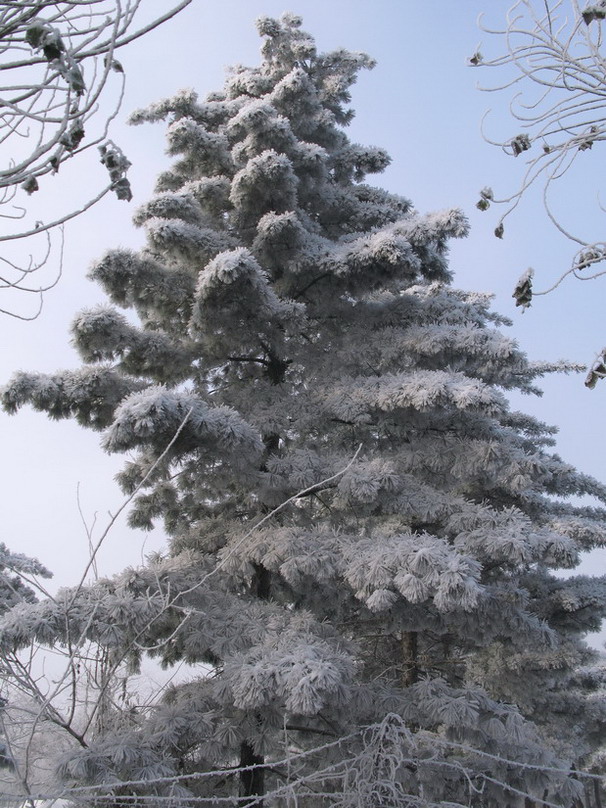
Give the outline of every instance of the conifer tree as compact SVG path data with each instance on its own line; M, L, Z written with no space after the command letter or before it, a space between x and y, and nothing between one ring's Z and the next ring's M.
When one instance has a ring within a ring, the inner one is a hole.
M110 303L76 316L72 336L84 362L81 369L53 374L18 373L4 390L3 404L10 413L27 403L55 418L72 418L101 433L106 451L130 453L118 481L133 501L130 525L143 529L162 519L170 542L167 554L109 580L61 592L53 602L15 608L2 622L0 641L6 649L87 639L136 669L143 654L194 666L191 681L173 686L155 708L142 715L117 714L58 763L64 782L128 801L142 795L256 805L428 805L445 802L487 806L518 805L525 795L567 806L582 798L583 783L565 769L587 765L604 729L603 673L583 638L599 626L606 607L606 578L556 577L553 571L576 567L580 553L606 542L606 510L570 504L569 496L588 494L606 503L606 488L551 453L554 429L508 407L507 390L535 393L537 377L570 366L533 363L495 327L508 322L489 310L490 296L454 290L447 264L447 242L468 232L465 217L456 209L421 216L408 201L364 181L390 163L383 149L350 143L343 128L351 121L349 88L370 57L341 50L321 55L295 15L257 21L264 43L260 68L233 68L222 91L200 100L189 90L134 115L134 122L168 120L168 149L177 161L158 180L157 193L134 217L147 232L147 246L139 252L113 248L94 265L90 276L105 289Z

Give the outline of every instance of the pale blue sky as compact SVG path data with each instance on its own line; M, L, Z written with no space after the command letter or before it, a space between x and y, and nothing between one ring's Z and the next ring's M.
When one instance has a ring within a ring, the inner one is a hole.
M260 44L253 22L258 15L276 16L288 9L300 14L322 51L340 47L368 52L379 61L375 70L364 73L352 93L356 115L349 134L355 141L385 146L394 160L386 173L372 180L411 199L420 211L460 206L473 224L470 238L452 245L451 260L457 286L496 293L495 307L515 320L512 333L532 358L590 361L606 340L602 325L606 280L585 284L571 281L521 315L510 295L516 278L530 265L547 286L566 266L573 249L548 223L535 194L507 224L503 242L492 236L496 215L475 210L479 189L488 183L499 193L513 190L523 166L482 141L479 121L488 107L496 109L487 126L494 136L516 135L520 127L507 121L507 96L484 95L475 89L476 81L489 83L497 78L465 65L480 41L485 53L498 46L476 28L477 15L488 8L490 20L499 23L510 4L494 0L299 0L288 6L281 0L195 0L179 17L119 54L128 78L127 96L112 135L134 164L130 176L135 196L130 206L111 197L67 228L63 279L47 297L41 318L31 323L0 319L0 384L16 369L50 371L79 364L69 344L68 327L76 311L103 299L95 286L83 278L91 261L109 247L141 245L143 236L129 224L133 208L149 198L156 175L166 164L163 148L163 126L124 127L129 112L190 85L203 94L221 87L225 66L235 63L257 64ZM112 478L122 459L106 457L98 447L98 436L70 422L52 423L42 414L25 411L13 418L0 414L3 451L2 490L3 529L0 538L13 549L37 556L56 573L56 584L71 584L87 556L87 540L77 509L76 488L79 482L83 511L89 520L98 511L98 526L105 524L107 510L115 510L122 500ZM517 405L560 427L559 453L579 468L605 481L603 411L606 381L591 392L584 388L581 377L548 379L543 400L525 399ZM129 532L120 524L112 532L101 555L100 570L108 574L140 559L146 534ZM93 154L85 172L83 163L46 184L32 203L39 206L40 218L48 218L57 200L90 177L105 180ZM589 228L591 216L579 207L586 195L582 183L596 173L600 153L587 153L586 174L562 197L562 211ZM606 572L605 555L586 564L588 570ZM161 533L147 538L146 551L162 544ZM162 11L167 2L151 2L151 11Z

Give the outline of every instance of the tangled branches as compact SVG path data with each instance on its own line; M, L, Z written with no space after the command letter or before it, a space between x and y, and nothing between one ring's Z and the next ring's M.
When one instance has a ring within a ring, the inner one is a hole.
M0 3L0 102L3 112L0 121L0 144L10 160L0 171L0 220L4 226L0 232L0 242L18 242L43 234L47 241L40 258L26 261L0 254L0 290L18 290L39 295L57 281L58 277L45 287L30 283L30 277L48 262L50 251L49 232L88 209L111 191L120 199L130 201L131 193L127 173L130 163L117 145L107 139L109 126L119 110L124 92L124 70L116 55L118 49L153 30L187 6L192 0L183 0L140 28L135 28L135 18L142 4L142 0L67 0L61 3L42 0ZM109 173L106 187L88 192L88 200L61 212L49 221L28 222L27 197L45 188L49 176L57 173L66 162L94 146L99 146L101 161ZM110 93L114 101L109 107L100 105ZM9 309L0 309L4 313L20 316Z
M505 209L496 226L495 235L503 237L504 221L518 205L532 186L541 185L546 214L558 230L578 246L569 267L550 288L537 292L525 287L523 300L514 293L517 305L528 306L533 296L550 292L570 274L583 281L605 275L606 245L602 240L589 240L572 231L553 210L550 196L557 182L570 171L578 158L606 139L606 68L602 51L603 41L602 21L606 18L605 0L581 8L578 0L517 0L508 12L506 30L498 31L481 26L483 31L499 36L506 46L504 55L486 60L478 50L468 62L474 66L498 68L510 78L497 86L480 88L491 92L519 88L510 104L510 113L523 131L501 142L485 139L513 157L523 155L528 158L521 183L516 192L505 198L496 198L490 187L481 190L477 208L485 211L493 204L504 205Z

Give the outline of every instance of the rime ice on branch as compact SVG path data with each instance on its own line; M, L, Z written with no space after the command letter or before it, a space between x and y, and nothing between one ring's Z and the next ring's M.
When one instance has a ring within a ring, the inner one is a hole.
M138 27L143 0L38 0L31 2L0 2L0 138L3 151L0 180L0 313L29 321L40 314L43 293L55 286L61 275L61 256L49 279L41 280L44 268L54 260L51 233L93 206L111 191L121 200L131 201L132 194L127 172L131 164L118 145L108 139L109 128L120 108L125 88L123 67L116 57L119 50L162 25L190 4L192 0L181 0L174 5L165 3L161 14ZM73 195L49 191L49 179L85 151L97 146L108 180L97 185L86 167L74 179ZM27 198L45 187L50 197L49 218L42 222L29 207ZM33 296L37 299L33 314L21 313L18 301ZM111 79L120 76L117 85Z
M74 417L87 426L104 429L104 448L131 454L119 479L125 492L133 492L161 456L136 498L129 521L140 528L162 519L171 542L166 557L71 595L66 619L61 600L44 607L55 615L54 643L84 633L118 659L155 655L169 666L184 660L200 670L134 724L117 712L114 723L124 736L101 736L60 764L68 783L131 782L128 793L260 799L277 806L292 793L314 805L402 804L443 801L495 807L523 792L570 806L578 795L579 781L542 767L585 766L604 726L597 696L601 674L582 637L599 626L606 604L605 580L555 577L554 570L575 568L581 552L605 544L606 511L567 504L571 495L590 494L606 503L606 488L551 454L553 429L508 407L505 390L536 392L535 378L559 368L530 363L514 342L494 328L506 322L489 311L489 297L451 288L446 243L467 233L466 219L456 209L421 216L408 200L367 184L366 177L389 164L382 149L354 144L347 139L349 88L370 58L343 50L320 55L294 15L258 22L264 41L261 67L232 69L223 91L202 100L187 91L132 116L135 122L166 120L173 167L159 177L157 195L134 216L149 236L139 254L115 248L98 261L91 273L113 305L78 314L72 330L84 367L52 376L21 374L4 390L4 406L13 411L27 402L57 418ZM0 640L19 646L37 638L49 642L34 606L4 620ZM383 721L388 712L398 716L398 759L357 730ZM291 497L292 501L255 529L271 510Z

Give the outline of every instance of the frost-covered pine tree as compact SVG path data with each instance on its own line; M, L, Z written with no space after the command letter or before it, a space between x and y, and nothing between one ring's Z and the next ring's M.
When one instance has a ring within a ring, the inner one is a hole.
M19 373L4 391L4 408L13 412L26 402L56 418L72 417L101 433L106 451L130 453L119 482L134 499L130 522L143 529L162 519L171 542L167 554L110 580L62 593L52 602L18 607L4 619L0 639L5 648L86 638L136 668L143 655L193 666L190 680L174 687L147 713L121 715L59 763L66 784L89 784L116 794L228 799L229 804L364 806L430 805L442 801L485 806L518 805L528 795L567 806L582 796L583 782L564 770L587 765L606 723L601 672L583 637L598 627L606 607L605 578L557 577L554 570L575 568L581 552L605 544L606 511L567 503L570 496L587 493L606 503L606 488L551 454L553 429L508 407L507 390L535 392L534 379L559 367L530 363L512 340L500 333L487 296L455 291L447 266L447 241L467 234L466 219L456 210L420 216L408 201L364 182L390 162L383 149L352 144L347 137L349 88L370 58L342 50L320 55L294 15L257 23L264 41L261 67L233 69L223 90L202 101L188 91L134 115L134 123L167 119L169 151L177 160L159 179L157 194L134 218L148 233L143 251L110 250L91 270L111 304L77 315L72 334L84 363L81 369L48 375Z

